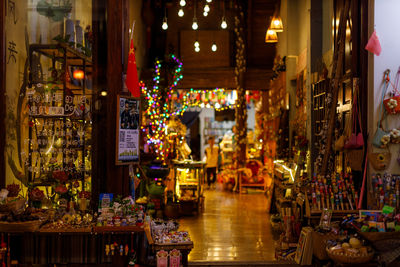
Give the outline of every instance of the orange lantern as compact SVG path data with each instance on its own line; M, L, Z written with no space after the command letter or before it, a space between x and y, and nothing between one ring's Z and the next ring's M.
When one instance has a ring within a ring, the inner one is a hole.
M80 69L77 69L73 71L73 78L78 80L82 80L83 79L85 75L84 76L84 71Z

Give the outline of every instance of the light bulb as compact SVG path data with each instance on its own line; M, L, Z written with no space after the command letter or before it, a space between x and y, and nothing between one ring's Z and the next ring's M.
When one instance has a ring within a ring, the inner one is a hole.
M199 42L196 40L194 44L195 47L199 47Z
M217 45L214 43L213 43L211 48L213 52L217 51Z
M198 28L198 27L197 21L194 17L192 27L193 30L197 30Z
M207 3L204 7L204 11L207 12L211 11L210 10L210 8L208 4Z
M210 104L208 102L206 105L206 108L211 108Z
M206 0L207 3L211 3L213 1L211 0Z
M204 108L205 105L203 104L205 103L201 103L200 106L202 108Z
M186 5L186 1L185 0L181 0L180 2L180 6L182 6L182 7Z
M204 11L203 14L204 17L207 17L208 16L208 12Z
M179 17L183 17L184 16L184 12L182 8L180 10L179 8L178 15Z
M221 106L218 102L215 104L215 108L219 109Z
M165 19L162 25L162 29L165 30L169 29L168 28L168 25L166 19Z
M224 17L221 23L221 27L222 29L226 29L227 27L227 23Z
M200 51L200 47L196 46L198 47L195 47L195 52L199 52Z

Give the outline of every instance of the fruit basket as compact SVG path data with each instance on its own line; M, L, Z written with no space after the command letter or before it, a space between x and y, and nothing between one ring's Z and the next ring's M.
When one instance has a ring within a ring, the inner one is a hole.
M24 207L26 203L26 199L22 198L20 198L16 199L8 200L7 203L3 204L0 204L0 212L16 212L20 210Z
M337 263L346 264L360 264L368 262L372 260L374 256L374 252L370 248L367 254L349 254L342 252L333 252L327 248L326 251L330 259Z

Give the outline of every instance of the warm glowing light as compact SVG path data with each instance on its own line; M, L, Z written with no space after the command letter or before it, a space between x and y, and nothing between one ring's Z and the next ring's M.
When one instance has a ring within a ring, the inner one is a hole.
M208 16L208 12L204 11L203 14L204 17L207 17Z
M73 78L78 80L82 80L84 78L84 74L83 70L79 69L75 70L74 70L73 74Z
M213 52L217 51L217 47L216 43L213 43L211 48Z
M271 22L270 29L270 30L274 30L276 32L283 32L283 24L282 20L280 16L276 16L278 17L274 17Z
M184 12L182 8L180 8L178 12L178 16L181 17L183 17L184 16Z
M200 51L200 47L195 47L195 52L199 52Z
M186 1L185 0L181 0L180 2L180 6L182 6L182 7L186 5Z
M204 11L207 12L211 11L210 10L210 8L208 4L207 3L204 7Z
M162 27L163 30L167 30L168 29L167 18L164 18L163 22Z
M213 1L211 0L206 0L207 3L211 3Z
M103 90L104 91L101 91L100 95L104 97L107 96L107 91Z
M221 24L221 28L224 29L228 28L227 27L227 23L225 17L223 17Z
M267 43L274 43L278 42L278 40L277 33L273 30L268 29L266 34L265 41Z
M198 41L196 40L194 44L195 47L199 47L200 45Z
M198 27L197 21L194 17L192 27L193 30L197 30L198 28Z

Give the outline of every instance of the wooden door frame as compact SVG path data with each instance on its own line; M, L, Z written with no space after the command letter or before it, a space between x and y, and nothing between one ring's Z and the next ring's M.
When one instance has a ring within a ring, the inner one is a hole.
M5 57L6 59L5 44L5 17L6 1L2 1L4 2L0 5L0 55L1 59L0 70L0 152L2 155L0 158L0 189L5 187L5 175L6 161L5 152L6 130L5 122L6 112L6 83L5 79L6 75L5 69L6 71Z

